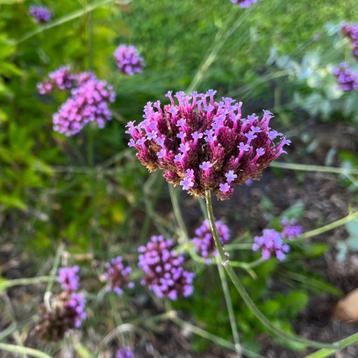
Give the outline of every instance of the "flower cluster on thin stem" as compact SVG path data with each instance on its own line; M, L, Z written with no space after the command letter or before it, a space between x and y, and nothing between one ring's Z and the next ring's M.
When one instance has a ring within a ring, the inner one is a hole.
M151 171L159 169L164 170L164 178L173 185L179 185L190 194L203 197L206 190L213 191L219 199L226 199L232 196L234 184L243 184L250 178L254 179L259 177L263 169L285 152L285 146L291 143L281 133L270 128L269 123L273 116L269 111L264 111L261 118L254 114L242 117L242 105L231 98L223 98L218 101L215 100L216 91L210 90L205 93L194 93L187 95L183 92L178 92L173 96L171 91L167 93L170 103L163 106L159 101L147 103L144 109L144 120L137 125L133 122L129 122L127 126L127 132L130 136L129 146L137 149L137 156L141 163Z

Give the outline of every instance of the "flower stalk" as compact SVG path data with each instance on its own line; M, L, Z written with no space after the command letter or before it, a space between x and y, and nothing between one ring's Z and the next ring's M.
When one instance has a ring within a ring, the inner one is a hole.
M228 276L234 285L243 300L260 322L270 331L283 339L298 342L310 347L319 348L332 349L336 351L343 348L342 341L331 343L318 342L284 332L271 323L269 319L261 312L253 301L240 280L231 266L228 254L224 250L221 244L215 224L215 219L212 204L212 197L210 191L206 191L205 194L206 207L211 230L218 253L218 259L220 263L224 268Z

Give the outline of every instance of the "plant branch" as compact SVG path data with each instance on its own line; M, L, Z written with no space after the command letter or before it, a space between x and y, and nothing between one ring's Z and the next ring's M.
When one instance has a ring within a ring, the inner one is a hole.
M231 266L228 256L225 252L221 244L215 224L215 219L213 211L211 193L210 191L206 191L205 196L208 215L211 230L219 255L220 262L243 300L260 322L270 331L276 335L286 340L295 341L311 347L333 349L337 350L340 349L342 342L327 343L319 342L307 339L302 337L287 333L278 328L261 312L253 301L233 269Z

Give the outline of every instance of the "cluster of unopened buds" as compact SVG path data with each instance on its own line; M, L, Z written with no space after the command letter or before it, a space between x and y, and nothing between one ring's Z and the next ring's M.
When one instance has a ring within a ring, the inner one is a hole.
M108 105L115 100L115 94L112 87L105 81L99 80L93 73L89 72L73 73L69 66L63 66L49 74L47 79L37 85L38 91L41 95L46 95L50 93L55 89L63 91L69 91L70 95L67 99L53 116L53 128L54 130L67 136L72 136L79 133L86 125L93 122L97 124L99 128L103 128L106 122L111 120L111 112Z
M206 191L213 191L219 199L228 199L233 193L233 186L259 177L263 169L285 152L285 146L291 143L281 133L270 128L269 123L273 116L269 111L264 111L261 118L255 114L242 116L242 102L238 103L234 99L225 97L217 101L215 97L216 91L210 90L205 93L194 93L187 95L183 92L178 92L174 95L170 91L166 95L171 103L162 106L160 101L148 102L144 109L144 120L138 124L130 121L127 126L127 132L130 136L129 146L137 149L137 156L141 163L151 171L159 169L164 170L164 178L171 184L180 186L194 196L204 196Z

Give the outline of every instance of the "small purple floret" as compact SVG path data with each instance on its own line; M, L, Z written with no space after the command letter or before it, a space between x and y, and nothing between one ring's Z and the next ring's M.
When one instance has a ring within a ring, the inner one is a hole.
M58 272L58 282L60 283L63 290L69 292L73 292L79 289L79 273L80 269L79 266L73 266L71 267L61 267Z
M192 239L195 247L196 252L203 258L208 259L211 255L216 254L216 250L215 245L208 221L206 219L195 231L195 237ZM230 231L227 225L225 225L221 220L216 221L216 226L221 244L224 245L230 240Z
M29 7L29 14L39 23L46 23L50 21L52 17L52 13L50 9L44 6L40 6L34 5Z
M296 220L292 219L291 220L285 219L284 218L281 222L282 228L282 237L289 240L294 239L300 236L303 232L303 228L302 226L297 224Z
M278 260L281 261L285 259L286 255L290 249L288 245L284 243L282 239L281 234L275 230L271 229L264 229L262 235L263 236L258 236L254 238L254 242L252 248L253 251L261 251L263 260L267 260L271 258L272 255L275 255Z
M131 76L138 73L142 72L144 65L144 60L140 55L136 47L132 45L128 45L120 44L114 53L114 56L116 61L117 67L123 74Z
M107 284L109 290L114 292L118 295L122 295L124 287L133 288L134 286L133 282L129 282L129 276L131 272L131 268L127 266L124 266L121 255L117 257L113 258L110 262L106 264L106 271L104 274L104 279L106 280Z
M142 281L142 285L147 285L156 296L160 298L166 297L173 301L181 297L187 297L191 295L193 291L193 283L194 273L184 270L184 257L176 253L174 249L174 241L166 239L162 236L152 236L150 240L146 245L139 248L139 261L138 266L144 273L144 277Z

